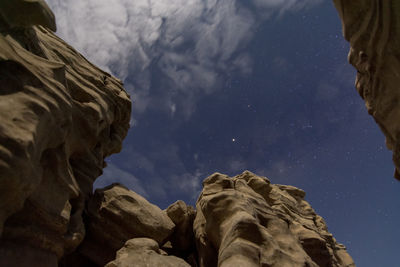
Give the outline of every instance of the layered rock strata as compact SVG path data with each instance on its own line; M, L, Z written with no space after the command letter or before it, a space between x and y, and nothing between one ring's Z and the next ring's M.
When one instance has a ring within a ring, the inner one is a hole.
M393 161L396 167L394 176L400 180L400 107L399 103L400 95L400 4L399 0L355 0L351 1L343 0L333 0L341 18L343 27L343 32L345 39L349 41L351 46L348 58L350 63L357 69L356 87L360 95L365 101L368 112L375 120L382 130L386 137L386 144L389 149L393 151Z
M56 266L59 258L75 249L81 242L86 234L82 218L85 202L91 194L93 181L102 173L105 157L120 150L122 141L129 127L131 102L120 81L97 68L52 32L55 28L54 16L43 0L5 0L0 2L0 181L0 266L36 266L32 263L40 262L37 266Z

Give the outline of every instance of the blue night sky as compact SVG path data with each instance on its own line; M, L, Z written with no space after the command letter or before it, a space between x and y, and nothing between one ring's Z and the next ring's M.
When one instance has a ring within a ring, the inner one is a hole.
M354 88L355 70L347 62L348 44L342 37L340 21L332 2L328 0L138 0L134 1L116 0L48 0L58 20L58 34L85 55L88 59L122 79L132 98L133 104L131 127L122 152L107 159L108 167L94 185L100 187L119 181L164 209L179 198L193 206L201 189L201 181L215 171L234 176L246 169L269 178L274 183L294 185L306 191L306 198L319 215L323 217L337 240L345 245L359 267L398 266L398 246L400 218L400 183L393 178L394 169L389 151L385 147L383 134L367 112L363 102Z

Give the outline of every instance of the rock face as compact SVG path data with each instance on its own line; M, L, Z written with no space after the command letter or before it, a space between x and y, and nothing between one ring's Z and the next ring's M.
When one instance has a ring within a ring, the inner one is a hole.
M120 81L94 66L66 43L54 35L55 25L54 16L43 0L0 0L0 179L0 266L56 266L58 259L78 246L85 236L85 229L82 218L86 200L92 193L92 183L102 172L105 157L120 150L122 140L125 136L129 127L131 102Z
M87 226L87 235L79 250L84 255L99 266L103 266L108 262L114 259L116 251L120 249L128 239L139 237L146 237L155 240L157 246L164 244L174 231L175 225L165 212L156 206L150 203L139 195L118 184L114 184L103 189L98 189L89 202L87 211L88 215Z
M136 238L127 241L124 246L117 253L116 259L104 266L107 267L129 267L133 266L138 267L149 267L147 266L156 267L190 267L190 265L183 260L177 257L173 256L168 256L165 252L160 249L157 242L151 239L147 238Z
M83 242L74 253L65 257L60 266L105 266L109 267L136 266L169 266L224 267L237 266L250 267L254 266L287 267L355 267L354 263L343 245L339 244L328 231L324 220L316 214L309 204L304 200L305 192L292 186L271 184L268 179L247 171L232 178L222 174L216 173L205 179L203 183L204 188L196 204L196 211L182 201L176 202L163 211L135 193L118 184L111 185L103 189L98 189L90 200L86 211L88 215L85 221L87 233Z
M400 77L399 73L400 67L400 22L398 19L400 16L400 2L397 0L356 0L352 1L342 0L334 0L337 9L342 20L343 30L344 37L350 42L351 47L348 58L350 62L357 70L356 87L360 95L365 101L369 114L372 115L386 137L386 144L388 148L393 151L393 160L396 167L394 176L400 180L400 107L399 103L400 95Z
M355 266L351 258L347 253L343 245L337 243L328 231L322 218L316 214L309 204L303 199L305 192L292 186L271 185L268 179L247 172L232 178L216 173L205 179L203 183L204 188L197 202L197 214L194 223L194 229L198 253L199 267L226 266L269 266L273 267L294 266Z
M50 9L47 5L43 0L2 0L0 3L0 14L9 27L16 28L24 28L33 26L37 25L41 25L53 31L56 31L56 24L54 15Z
M193 224L196 214L196 212L194 208L185 204L183 201L179 200L174 203L167 208L166 212L176 226L176 229L170 239L172 247L176 250L175 253L182 256L193 251L195 246L193 230Z

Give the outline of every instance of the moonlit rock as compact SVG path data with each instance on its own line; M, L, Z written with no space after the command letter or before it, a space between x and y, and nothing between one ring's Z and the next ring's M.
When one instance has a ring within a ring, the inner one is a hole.
M56 266L59 259L76 249L85 237L85 227L82 216L87 198L92 194L92 185L96 178L101 175L105 157L120 151L123 139L126 135L129 128L131 102L120 81L90 63L80 54L53 33L55 29L54 16L43 0L1 0L0 6L0 180L0 266Z
M400 2L397 0L365 0L349 1L345 0L334 0L337 9L342 20L343 30L344 37L349 41L351 47L348 57L349 61L357 70L357 75L355 83L357 91L364 100L368 113L372 116L379 126L386 137L386 142L387 148L393 151L393 160L395 167L395 178L400 179L400 107L399 103L400 95L400 52L399 48L400 40L400 23L398 19L400 16Z
M304 200L305 192L292 186L270 184L269 180L247 171L232 178L222 174L216 173L205 179L203 183L204 188L196 204L197 214L194 223L194 228L200 267L221 266L219 267L240 266L250 267L263 266L279 267L284 266L298 267L307 266L313 267L324 266L355 266L353 260L346 251L345 247L337 242L328 231L323 219L315 213L311 206Z

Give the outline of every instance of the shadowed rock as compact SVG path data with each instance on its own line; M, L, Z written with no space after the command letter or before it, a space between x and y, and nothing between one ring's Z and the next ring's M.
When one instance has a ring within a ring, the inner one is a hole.
M183 255L188 252L193 252L194 247L193 223L196 213L193 207L186 205L183 201L179 200L169 206L166 210L167 215L169 216L176 226L175 230L173 234L170 239L172 247L176 250L176 253Z
M349 61L357 70L356 87L360 95L365 101L368 112L375 120L385 135L387 148L393 151L393 161L396 167L394 177L400 180L400 107L399 103L400 97L400 22L398 18L400 17L400 2L397 0L334 0L337 9L342 20L344 38L349 41L351 47L348 57Z
M116 251L122 247L127 240L138 237L145 237L153 239L159 245L163 245L173 232L175 225L164 211L149 202L139 195L118 184L114 184L103 189L97 189L94 195L91 199L88 205L87 237L79 249L81 253L94 262L101 266L114 259Z
M85 232L82 217L85 201L92 192L92 183L102 172L105 157L121 150L122 139L126 136L129 126L131 102L120 81L97 68L48 29L55 30L54 16L43 1L5 0L0 3L0 180L0 266L7 266L36 266L45 266L35 258L48 258L47 264L56 263L59 258L75 249L84 238ZM13 255L26 255L16 262Z
M0 0L0 14L3 18L9 27L14 28L25 28L37 25L41 25L55 32L56 30L56 25L55 18L53 13L48 6L45 1L41 0Z

